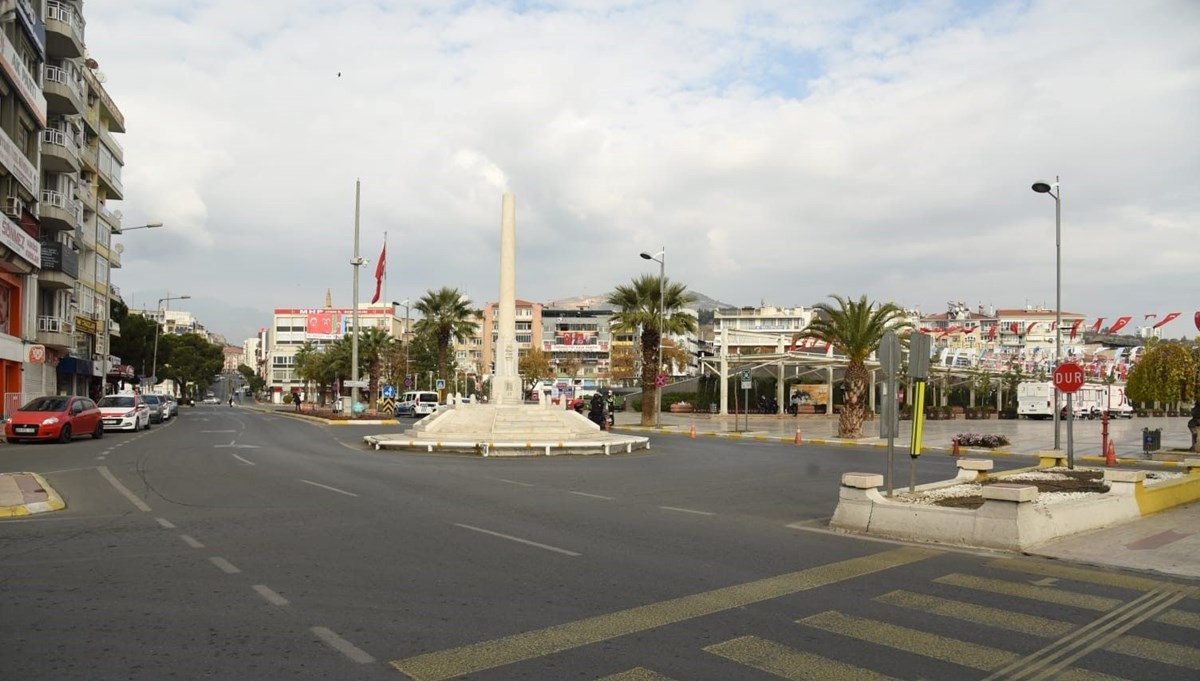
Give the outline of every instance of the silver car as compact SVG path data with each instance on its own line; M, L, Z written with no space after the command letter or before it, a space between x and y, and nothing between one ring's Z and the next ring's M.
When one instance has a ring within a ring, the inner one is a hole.
M179 406L177 401L173 395L158 395L165 403L167 407L166 414L166 418L169 419L177 415L179 410Z
M160 395L154 394L143 394L142 397L144 402L148 405L150 412L150 423L161 423L167 420L167 415L169 408Z

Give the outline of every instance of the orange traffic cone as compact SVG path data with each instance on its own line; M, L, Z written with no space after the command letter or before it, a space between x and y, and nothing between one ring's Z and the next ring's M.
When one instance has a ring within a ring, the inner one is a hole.
M797 428L795 432L794 444L798 446L803 444L802 434L801 433L801 429Z
M696 435L696 428L694 423L691 424L690 433L690 438L694 440L697 436Z
M1110 439L1106 453L1106 459L1105 464L1110 467L1118 465L1118 461L1116 456L1114 444Z
M956 457L961 455L959 443L958 438L954 438L952 442L952 450L951 454Z

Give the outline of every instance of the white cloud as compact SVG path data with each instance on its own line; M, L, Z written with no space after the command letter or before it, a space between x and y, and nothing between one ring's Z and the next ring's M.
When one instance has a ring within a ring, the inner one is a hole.
M668 276L731 304L811 305L831 293L887 299L933 311L952 299L1009 307L1054 301L1054 201L1028 190L1034 180L1063 177L1063 308L1095 317L1185 311L1168 333L1189 333L1200 277L1191 257L1200 209L1197 116L1200 112L1200 6L1186 0L1063 2L677 2L444 3L215 0L204 4L161 2L95 3L87 7L89 48L108 76L107 86L126 117L126 224L162 219L169 229L127 235L125 265L113 279L126 292L157 298L184 273L196 306L211 302L209 326L237 338L253 330L245 321L218 317L220 301L261 312L255 327L268 323L271 308L320 305L331 288L336 306L350 303L355 179L362 179L361 253L373 259L388 233L390 297L415 297L442 285L459 286L478 302L496 296L500 192L517 194L519 297L538 300L604 291L647 270L637 252L668 246Z

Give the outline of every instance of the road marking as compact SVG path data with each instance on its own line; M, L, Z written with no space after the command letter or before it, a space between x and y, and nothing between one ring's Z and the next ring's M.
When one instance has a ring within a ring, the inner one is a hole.
M189 535L184 534L179 537L192 548L204 548L204 544L203 544Z
M1189 588L1177 583L1147 578L1072 567L1065 565L1036 561L1005 559L998 559L987 562L988 567L992 567L1088 583L1115 587L1143 592L1158 589L1177 590ZM1190 598L1200 598L1200 593L1193 593Z
M535 485L528 483L516 481L505 479L497 479L496 480L510 484L515 485L527 487L534 487Z
M570 491L570 493L576 495L585 497L598 499L605 500L613 500L613 497L575 491Z
M242 462L247 465L253 466L257 464L244 458L236 454L231 455L236 459Z
M291 603L275 591L264 585L252 585L252 589L258 593L272 605L281 606L286 606Z
M635 633L697 618L852 579L942 555L938 550L904 547L857 558L678 598L496 639L392 661L392 666L416 681L441 681Z
M353 661L362 664L369 664L375 662L375 658L347 641L339 636L330 629L323 627L312 627L311 630L317 637Z
M163 518L157 518L156 520L163 528L170 529L174 529L177 527L173 523Z
M127 488L110 472L106 466L100 466L98 469L100 473L118 492L124 496L139 510L147 513L152 509L143 501L135 495Z
M746 636L706 647L705 651L791 681L897 681L892 677L850 664L835 661L810 653L794 650L786 646L754 636Z
M229 433L235 433L239 431L232 429L226 430L202 430L201 433L222 433L220 434Z
M1176 610L1172 610L1157 618L1157 621L1175 626L1200 630L1200 613Z
M576 552L504 534L464 524L454 523L454 525L477 532L509 540L550 551L574 557L582 555Z
M875 620L842 614L836 611L828 611L796 621L802 624L847 637L982 671L993 671L1003 666L1021 662L1021 658L1018 654ZM1088 670L1063 670L1054 678L1063 681L1097 681L1113 680L1117 678Z
M642 667L638 667L629 670L597 679L596 681L675 681L674 679Z
M716 515L715 513L684 508L665 506L661 506L658 508L665 510L683 513L686 513L699 515L712 516Z
M304 479L299 480L307 484L352 497L357 497L360 495L350 492L326 485Z
M224 558L214 556L209 558L212 563L224 572L228 574L236 574L242 571Z
M218 444L212 446L215 448L237 448L256 449L260 447L256 445L237 444L236 441L232 441L227 445Z
M1104 612L1112 610L1120 606L1124 602L1118 599L1095 596L1066 590L1010 582L1002 580L952 573L932 580L937 583L946 584L1003 595Z

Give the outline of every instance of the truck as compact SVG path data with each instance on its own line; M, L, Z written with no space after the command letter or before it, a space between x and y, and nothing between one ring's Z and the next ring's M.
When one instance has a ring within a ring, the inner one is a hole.
M1026 381L1018 384L1017 388L1018 404L1017 412L1019 417L1028 418L1047 419L1053 417L1055 387L1051 381ZM1100 417L1103 410L1106 388L1096 385L1086 384L1072 395L1072 410L1075 419L1092 419ZM1059 395L1060 418L1067 418L1067 400L1065 395Z
M1106 410L1110 418L1132 418L1134 410L1123 386L1111 385L1104 387Z

